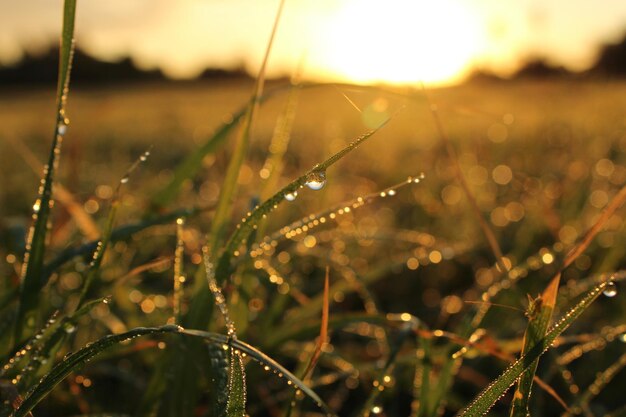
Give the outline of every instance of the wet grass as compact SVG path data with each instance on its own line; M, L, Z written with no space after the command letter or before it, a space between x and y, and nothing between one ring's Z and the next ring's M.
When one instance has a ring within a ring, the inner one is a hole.
M497 415L621 415L625 406L619 382L625 363L624 299L618 290L625 276L623 219L626 85L618 82L533 81L470 85L431 91L338 85L271 83L264 88L240 83L149 86L115 90L68 90L73 2L67 2L56 114L53 95L45 91L0 96L0 170L2 177L0 324L0 415L127 415L306 416L313 415L380 416ZM48 169L38 198L36 166L47 154L52 169ZM30 239L27 234L33 200L38 209ZM65 186L53 206L53 180ZM63 154L56 151L59 137L65 138ZM56 127L50 153L47 132Z

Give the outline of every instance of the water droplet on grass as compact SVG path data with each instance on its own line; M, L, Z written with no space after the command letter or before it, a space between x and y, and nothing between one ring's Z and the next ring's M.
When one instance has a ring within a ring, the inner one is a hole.
M288 201L294 201L296 198L298 194L297 191L293 191L295 192L285 194L284 198Z
M58 134L62 136L66 134L67 130L67 126L65 123L61 122L60 122L57 127Z
M615 283L613 282L608 282L603 292L603 294L607 297L613 297L617 295L617 287Z
M320 190L325 186L326 182L326 171L314 171L307 176L306 183L307 187L313 190Z
M371 408L371 413L374 414L378 414L382 413L383 410L382 406L378 405L376 405Z

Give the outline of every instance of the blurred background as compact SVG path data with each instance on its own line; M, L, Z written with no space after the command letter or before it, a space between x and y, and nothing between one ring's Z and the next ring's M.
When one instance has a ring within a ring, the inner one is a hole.
M596 67L604 46L622 42L626 28L626 4L619 0L604 0L601 5L589 0L524 1L503 3L495 0L458 0L424 1L394 0L383 3L372 0L301 0L286 3L268 70L268 76L291 76L299 65L305 78L359 82L414 83L421 81L431 85L447 85L459 83L476 71L491 72L499 76L509 77L530 61L545 61L546 65L582 73ZM77 45L91 60L119 64L119 76L133 67L140 71L157 71L171 79L188 79L201 76L207 68L257 73L279 1L234 0L132 1L113 0L106 2L83 2L79 4L77 23ZM13 81L5 74L23 61L42 59L56 44L60 31L61 1L29 0L17 2L2 0L0 20L0 61L3 85Z

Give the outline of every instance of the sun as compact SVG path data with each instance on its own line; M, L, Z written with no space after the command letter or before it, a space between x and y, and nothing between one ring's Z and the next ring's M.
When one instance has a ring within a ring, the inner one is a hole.
M473 58L477 56L481 47L481 32L478 20L470 10L453 0L348 0L327 23L320 47L322 58L323 71L329 75L356 82L366 83L379 82L399 84L422 82L432 85L442 85L456 83L469 71Z

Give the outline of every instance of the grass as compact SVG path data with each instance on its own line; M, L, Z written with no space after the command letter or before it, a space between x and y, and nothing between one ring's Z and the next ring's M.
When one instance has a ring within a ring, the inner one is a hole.
M109 91L68 89L75 3L66 0L56 110L47 91L0 97L4 141L0 139L2 219L0 310L0 416L57 415L371 416L506 415L621 415L625 407L619 380L624 367L624 299L615 288L624 280L623 218L626 85L621 83L537 81L469 85L434 91L341 85L264 85L263 70L254 84L155 86ZM33 117L48 113L55 130L40 196L36 197L36 178L24 166L37 166L49 141ZM39 210L27 251L24 218L35 199ZM56 206L51 205L54 180L65 185ZM56 169L60 136L67 137L61 165ZM66 134L66 111L73 119Z

